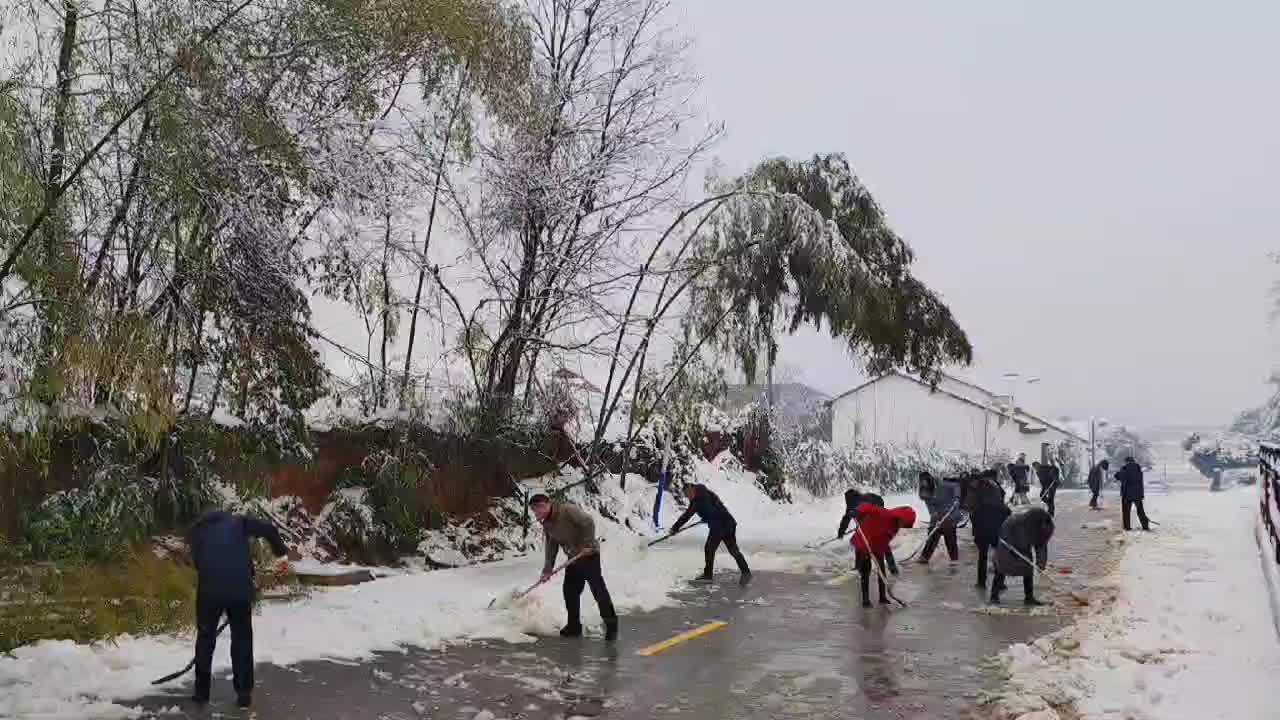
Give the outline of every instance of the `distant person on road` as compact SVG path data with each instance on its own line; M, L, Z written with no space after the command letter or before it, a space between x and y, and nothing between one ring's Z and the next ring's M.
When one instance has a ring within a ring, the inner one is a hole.
M1048 543L1054 533L1054 520L1045 508L1032 507L1010 515L1001 525L999 536L1000 547L996 555L996 568L990 594L990 602L998 605L1000 601L999 595L1005 588L1005 578L1021 576L1023 580L1024 604L1028 606L1043 605L1034 595L1034 577L1037 570L1030 565L1032 559L1042 572L1047 564Z
M1089 505L1090 509L1096 510L1099 509L1098 501L1105 478L1110 466L1108 459L1104 459L1090 469L1087 481L1091 496Z
M740 572L740 582L744 584L750 580L751 572L736 540L736 521L716 494L704 485L692 483L684 486L685 497L689 500L689 506L672 527L671 534L677 534L694 513L708 526L707 540L704 547L705 559L704 571L699 580L710 581L713 575L715 555L722 542L737 564Z
M192 701L198 704L208 703L211 691L211 666L221 617L226 615L230 633L233 684L239 707L249 708L254 684L254 666L252 620L252 607L255 595L253 562L250 553L250 541L255 538L266 539L277 558L285 558L289 552L278 530L272 523L249 516L215 510L203 514L193 524L188 538L191 555L197 574L195 662L195 685ZM277 572L287 571L287 561L281 560Z
M1060 469L1055 465L1036 462L1033 464L1040 487L1040 498L1051 516L1055 516L1055 507L1056 493L1060 485L1061 477Z
M1013 506L1026 505L1030 504L1028 494L1030 489L1029 476L1031 469L1027 464L1025 453L1019 453L1016 462L1008 464L1007 468L1013 485L1013 497L1009 504Z
M1132 457L1127 457L1125 463L1115 476L1120 485L1122 505L1122 514L1123 528L1126 532L1131 530L1131 509L1136 508L1137 514L1143 530L1150 531L1150 522L1145 512L1143 503L1144 499L1144 481L1142 469Z
M862 502L856 509L858 524L853 534L851 543L855 552L855 564L860 576L860 584L863 607L871 607L870 594L871 561L876 562L880 604L888 604L886 558L892 539L902 527L913 527L915 520L915 510L908 506L889 509L869 502Z
M928 564L941 538L945 543L948 555L952 563L958 562L959 556L957 529L965 514L964 510L960 507L960 493L959 480L945 478L938 482L929 472L920 472L918 494L930 512L929 533L918 560L919 564Z
M873 493L864 493L854 487L845 492L845 512L838 526L837 538L843 538L848 531L852 520L856 519L858 506L865 502L881 507L885 506L884 500L880 495ZM900 574L898 566L891 547L886 550L885 557L890 573L896 576Z
M602 573L600 546L595 535L594 521L590 515L577 506L569 503L554 503L544 494L538 493L529 498L529 506L544 530L545 558L541 578L542 583L549 580L559 552L562 548L571 561L564 571L563 593L568 623L559 631L562 637L581 637L583 629L581 622L581 598L584 588L589 587L604 623L606 643L615 641L618 633L618 618Z
M978 551L977 576L976 587L986 588L988 562L991 549L998 547L1000 528L1011 512L1004 500L1004 492L998 483L996 471L993 469L968 479L966 501L969 506L973 537Z

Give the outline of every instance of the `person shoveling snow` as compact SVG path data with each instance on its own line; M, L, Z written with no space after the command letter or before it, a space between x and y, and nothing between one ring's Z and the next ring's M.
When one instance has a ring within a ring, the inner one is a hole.
M881 604L888 604L891 593L886 567L886 557L892 540L901 528L915 526L915 510L908 506L888 509L865 501L857 507L857 524L852 541L856 559L856 566L859 573L863 607L871 607L870 594L870 576L873 561L879 580L879 599ZM899 604L906 604L898 600Z
M563 593L568 621L559 634L564 637L580 637L582 633L580 608L582 591L589 586L605 625L605 640L611 642L617 639L618 619L609 591L603 578L599 543L596 538L594 521L590 515L577 506L567 503L553 503L547 495L539 493L530 498L529 507L543 527L546 549L544 568L536 586L547 583L562 568L564 572ZM561 568L555 568L555 561L562 546L571 559Z
M736 540L736 520L716 494L703 484L686 484L684 490L690 505L672 527L670 535L676 535L695 512L708 527L708 535L704 550L705 568L699 580L710 581L713 575L715 554L722 542L737 564L741 575L740 580L744 584L750 580L751 572Z
M213 655L221 617L225 614L230 625L233 683L239 707L249 707L254 684L253 669L254 664L252 622L252 606L254 593L252 560L249 553L251 540L258 537L267 540L276 558L286 558L288 549L274 524L250 516L214 511L201 515L190 532L190 548L197 574L197 628L195 654L192 664L195 668L195 689L191 700L200 705L210 700ZM282 560L277 572L287 571L287 561Z

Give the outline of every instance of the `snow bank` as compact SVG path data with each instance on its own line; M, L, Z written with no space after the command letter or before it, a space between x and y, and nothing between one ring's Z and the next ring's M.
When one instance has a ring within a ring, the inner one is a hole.
M526 556L483 565L431 572L407 572L365 584L321 590L302 600L263 604L255 624L256 660L283 665L318 659L357 661L379 651L396 651L411 646L431 648L453 641L488 637L523 643L557 631L564 619L559 583L555 581L508 610L488 610L489 599L529 586L538 576L543 554L537 548ZM151 693L150 681L184 666L193 652L190 637L121 637L114 642L89 645L49 640L0 657L0 716L40 720L131 717L136 714L116 703ZM588 497L579 489L569 495L596 514L606 576L620 613L653 609L672 601L672 592L700 572L705 531L698 527L650 550L644 546L653 535L651 516L655 490L649 483L633 482L625 493L613 482L601 481L601 495ZM727 460L697 466L697 477L714 489L737 516L742 547L756 569L798 570L826 560L805 549L804 544L832 536L844 506L841 498L782 505L769 501L754 483L754 477ZM215 657L215 671L224 676L230 665L225 637ZM665 497L661 520L669 527L680 512L670 496ZM597 629L601 623L593 601L583 602L584 622ZM557 487L575 477L572 470L547 484ZM629 523L633 529L604 519L603 512ZM718 560L721 568L733 565L724 553Z
M1280 705L1270 693L1280 675L1280 647L1272 617L1269 591L1261 569L1258 545L1253 537L1258 497L1255 489L1210 494L1202 489L1148 497L1149 511L1163 524L1153 533L1128 533L1121 564L1107 581L1119 587L1115 604L1054 635L1010 648L1002 657L1012 674L1010 691L999 700L1007 717L1037 717L1032 712L1072 705L1083 720L1201 720L1205 718L1280 718Z

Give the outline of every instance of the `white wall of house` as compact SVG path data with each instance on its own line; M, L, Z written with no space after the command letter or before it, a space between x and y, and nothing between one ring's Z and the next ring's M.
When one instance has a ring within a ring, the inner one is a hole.
M890 374L856 391L837 398L832 405L832 437L834 447L847 447L885 443L901 445L914 445L982 453L985 411L980 407L942 393L932 392L928 387L896 374Z
M932 447L981 455L985 449L990 452L1006 450L1012 453L1025 452L1029 460L1040 460L1042 443L1049 443L1054 451L1062 441L1073 438L1068 432L1034 422L1031 427L1044 427L1040 432L1025 432L1028 419L1021 423L1000 412L989 409L993 395L981 389L944 377L936 391L910 378L891 373L855 391L836 398L832 404L832 442L835 447L849 447L882 443L909 446ZM973 399L967 401L943 390Z

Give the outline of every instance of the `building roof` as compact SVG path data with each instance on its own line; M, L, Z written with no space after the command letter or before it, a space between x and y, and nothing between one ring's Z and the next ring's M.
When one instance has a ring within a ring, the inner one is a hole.
M896 370L891 371L867 381L849 390L834 397L825 404L830 405L875 383L890 375L895 375L912 381L931 390L931 392L938 393L985 410L991 409L991 407L960 394L932 384L916 376ZM1016 406L1013 410L1013 419L1021 425L1022 432L1031 433L1042 432L1049 427L1083 442L1088 442L1085 438L1071 430L1033 415ZM992 398L998 397L998 395L970 382L943 373L943 377L977 390Z

